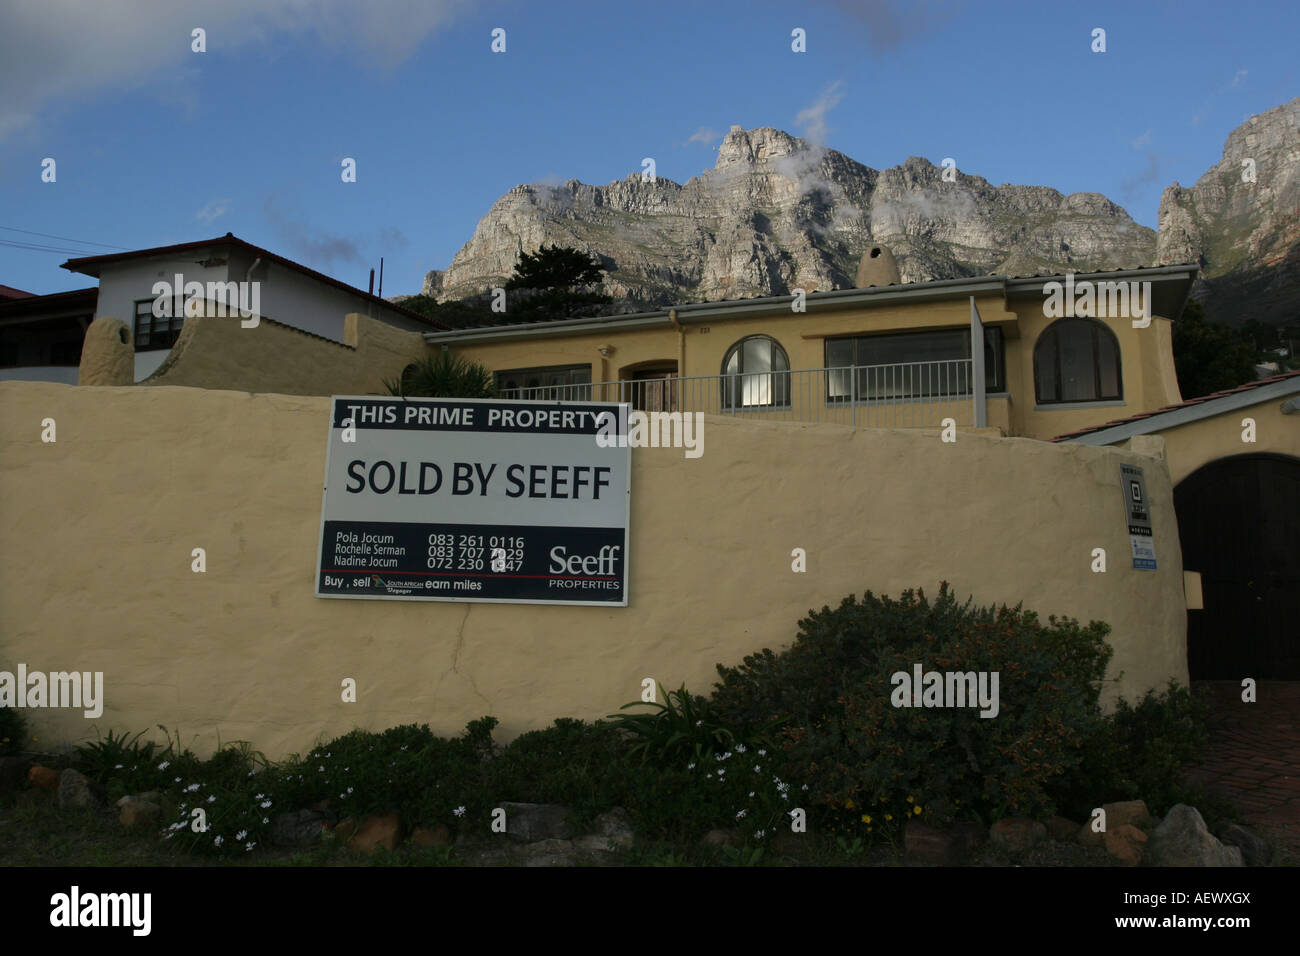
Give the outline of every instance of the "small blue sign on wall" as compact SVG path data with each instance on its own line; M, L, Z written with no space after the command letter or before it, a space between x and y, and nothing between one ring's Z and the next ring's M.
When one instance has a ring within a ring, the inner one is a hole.
M1149 506L1143 470L1138 466L1120 464L1120 480L1125 502L1125 511L1134 569L1145 570L1156 570L1157 565Z

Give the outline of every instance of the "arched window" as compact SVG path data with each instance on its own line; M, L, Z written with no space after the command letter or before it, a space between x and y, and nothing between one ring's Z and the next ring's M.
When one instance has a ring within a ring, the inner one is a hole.
M1045 330L1035 345L1034 368L1037 404L1057 404L1094 401L1121 400L1123 396L1119 346L1115 334L1101 322L1085 318L1059 319Z
M790 402L790 382L788 357L782 347L773 339L765 335L753 335L742 339L729 348L722 364L722 404L724 409L763 406L788 406Z

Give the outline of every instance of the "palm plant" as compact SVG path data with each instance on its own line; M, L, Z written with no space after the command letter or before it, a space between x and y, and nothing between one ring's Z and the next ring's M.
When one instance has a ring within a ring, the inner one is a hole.
M492 372L484 366L447 351L442 351L407 366L398 380L384 380L384 385L390 395L405 397L491 398L498 397Z

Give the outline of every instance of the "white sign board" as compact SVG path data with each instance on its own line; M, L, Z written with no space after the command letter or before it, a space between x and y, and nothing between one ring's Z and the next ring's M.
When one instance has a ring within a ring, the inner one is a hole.
M627 419L625 404L417 398L333 397L315 591L317 597L626 606L631 447L597 443L597 431L617 435Z

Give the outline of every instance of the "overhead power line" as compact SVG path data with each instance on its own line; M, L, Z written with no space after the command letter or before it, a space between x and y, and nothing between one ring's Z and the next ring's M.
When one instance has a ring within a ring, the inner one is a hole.
M126 251L126 247L122 247L113 245L75 239L74 238L42 233L11 227L0 225L0 229L48 239L55 239L80 245L93 246Z
M75 257L87 256L87 250L58 247L48 245L28 243L4 239L0 239L0 246L5 247L45 252L62 255L69 255Z

